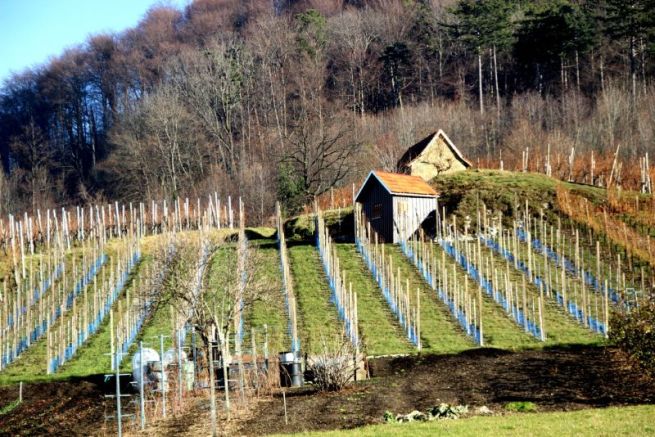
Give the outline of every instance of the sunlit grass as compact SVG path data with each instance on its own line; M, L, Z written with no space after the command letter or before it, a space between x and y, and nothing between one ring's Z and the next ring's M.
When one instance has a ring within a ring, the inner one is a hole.
M341 323L338 318L336 307L330 301L330 288L322 267L318 252L312 245L298 245L289 247L289 260L291 273L293 278L298 307L298 325L301 344L301 350L310 354L321 352L324 341L331 343L340 341L342 334Z
M397 245L386 244L385 249L387 256L392 256L394 268L399 268L403 278L409 279L410 290L413 295L418 288L421 296L421 331L422 347L424 352L439 353L455 353L475 347L472 337L467 337L465 332L460 327L447 308L438 297L435 292L424 280L417 270L404 255Z
M366 354L371 355L380 355L406 353L414 353L418 350L407 340L404 332L389 308L380 289L353 244L337 244L337 253L341 262L340 267L346 271L346 282L352 282L353 290L357 292L360 330L366 347Z
M655 415L655 406L650 405L642 406L618 407L582 410L571 412L533 413L518 413L504 416L476 417L453 420L376 425L352 429L298 434L308 436L431 436L438 435L461 436L615 436L638 436L655 435L655 424L652 419Z

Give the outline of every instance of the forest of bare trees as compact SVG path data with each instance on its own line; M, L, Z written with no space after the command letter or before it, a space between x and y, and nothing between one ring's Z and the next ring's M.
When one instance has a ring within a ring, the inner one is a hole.
M360 179L372 168L393 169L403 150L435 129L443 128L470 160L481 166L520 168L529 152L529 170L543 171L548 162L553 176L593 183L611 167L617 149L624 167L613 174L618 183L638 185L638 159L655 149L655 89L652 84L655 1L583 0L510 1L440 0L196 0L181 11L166 5L151 8L136 27L117 34L98 34L47 63L12 76L0 87L0 214L95 200L160 199L214 192L242 195L252 222L261 222L272 214L277 197L291 213L317 195ZM596 174L589 174L592 159Z

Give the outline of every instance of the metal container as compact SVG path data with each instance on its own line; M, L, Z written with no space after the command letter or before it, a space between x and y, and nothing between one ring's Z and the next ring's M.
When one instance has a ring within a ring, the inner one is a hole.
M303 384L303 380L302 363L299 352L283 352L279 354L280 366L280 385L283 387L301 387Z

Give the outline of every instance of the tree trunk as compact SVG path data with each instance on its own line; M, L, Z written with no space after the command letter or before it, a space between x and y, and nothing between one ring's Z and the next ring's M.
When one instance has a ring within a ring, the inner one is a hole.
M479 90L479 98L480 114L484 116L484 110L483 91L483 87L482 83L483 79L482 74L482 58L481 53L482 52L478 51L478 68Z
M601 89L604 95L605 90L604 71L604 58L602 54L600 56L599 65L600 75L601 85Z
M360 66L359 69L359 81L360 107L360 111L361 117L363 120L365 113L364 90L363 75L363 70Z
M497 111L499 117L500 115L501 106L500 97L499 86L498 75L497 60L496 47L494 44L493 49L493 57L494 73L494 77L496 93L496 99Z
M643 37L640 37L640 58L641 68L642 80L642 84L644 95L646 94L647 90L646 70L645 65L646 65L645 54L645 47L643 39Z
M441 82L443 79L443 58L442 51L443 53L442 39L440 34L439 39L438 62L439 72L439 78Z
M228 354L228 350L226 342L228 337L226 336L224 341L221 343L223 371L224 387L224 391L225 407L227 415L229 421L231 414L230 400L229 391L229 376L227 358Z
M579 54L577 50L575 51L576 71L576 83L578 91L580 91L580 78L579 59Z
M211 431L212 437L217 436L217 415L216 404L215 381L214 369L213 354L213 348L210 340L209 347L205 349L209 351L208 355L210 394L210 407L211 427Z
M632 95L633 105L636 100L636 47L635 38L631 36L630 41L630 53L629 57L630 61L630 69L631 79Z

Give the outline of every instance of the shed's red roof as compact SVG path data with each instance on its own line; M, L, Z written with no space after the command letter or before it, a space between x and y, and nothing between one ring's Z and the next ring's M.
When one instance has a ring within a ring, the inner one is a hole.
M412 194L426 196L436 196L437 192L420 177L379 171L374 171L375 176L380 180L391 193L398 194Z

